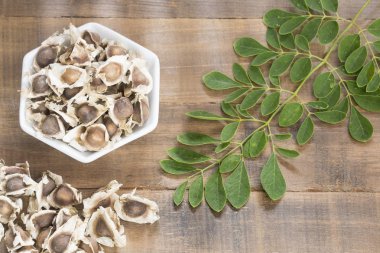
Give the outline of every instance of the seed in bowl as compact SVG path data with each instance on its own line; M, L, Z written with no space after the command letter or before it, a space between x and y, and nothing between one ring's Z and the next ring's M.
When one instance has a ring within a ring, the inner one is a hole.
M29 77L29 86L27 92L27 118L38 132L47 137L58 139L81 151L98 151L116 143L121 137L131 134L137 126L141 126L146 122L149 116L149 100L147 95L152 91L153 80L148 70L144 59L139 58L136 54L120 43L102 38L96 32L90 31L79 32L75 26L71 25L61 33L55 33L42 43L37 53L33 63L32 71Z

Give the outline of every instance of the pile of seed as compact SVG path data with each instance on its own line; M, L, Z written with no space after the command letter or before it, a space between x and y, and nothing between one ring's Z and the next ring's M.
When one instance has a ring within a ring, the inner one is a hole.
M149 116L149 103L148 94L152 91L153 82L145 61L129 50L125 45L102 38L95 31L85 31L81 33L75 26L71 25L61 33L55 33L41 44L34 60L32 70L29 77L29 87L24 93L27 97L27 118L37 132L47 137L58 139L81 151L97 151L112 145L124 136L131 134L136 126L142 126L147 120Z
M34 181L31 177L28 163L20 163L13 166L5 166L4 162L0 162L0 240L4 240L7 250L12 253L35 253L39 252L62 253L78 252L85 253L94 253L105 252L102 246L111 247L126 247L126 236L119 220L138 223L153 223L159 219L157 203L135 195L135 190L127 194L118 195L117 191L123 186L116 181L112 181L106 186L99 189L88 198L82 200L82 194L69 184L64 182L62 177L49 171L44 173L38 182ZM80 211L76 208L83 203L83 209Z

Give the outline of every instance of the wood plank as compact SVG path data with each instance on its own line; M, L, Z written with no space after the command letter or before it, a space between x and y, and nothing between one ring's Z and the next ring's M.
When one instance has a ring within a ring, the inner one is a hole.
M240 0L231 1L225 0L211 0L207 1L197 0L190 0L186 1L176 0L158 0L154 1L150 0L135 0L125 1L113 0L109 1L105 0L96 1L84 0L79 1L43 0L34 1L12 0L3 1L2 15L9 17L13 16L30 17L28 16L39 17L113 17L138 18L261 18L266 11L272 8L277 8L294 9L288 0L272 0L262 1ZM366 0L346 0L340 2L340 6L339 11L340 15L348 18L353 17ZM378 16L376 8L380 6L377 1L373 1L372 5L364 12L364 17L371 18L377 18Z
M156 200L160 207L160 214L161 218L158 223L151 225L126 224L126 232L130 244L124 249L114 249L106 252L241 252L354 252L377 252L380 242L377 237L380 232L380 225L379 220L380 194L354 193L288 193L282 201L277 204L272 203L261 193L253 193L247 206L237 212L227 207L221 215L215 215L209 211L205 203L197 209L189 209L187 203L177 209L171 203L171 192L148 192L142 191L140 194Z
M380 227L379 218L380 194L354 193L288 193L280 203L274 204L267 199L262 193L253 193L247 206L238 212L227 207L221 215L213 215L205 204L195 210L189 209L186 203L177 210L171 205L171 192L143 192L142 194L157 200L161 209L160 213L161 217L159 222L150 226L143 225L127 224L126 231L129 238L129 246L122 250L114 250L109 252L243 252L354 252L378 252Z
M158 53L162 64L161 79L161 109L159 125L154 132L130 144L119 149L91 164L81 164L29 136L20 130L18 120L19 87L20 83L22 56L50 34L68 23L68 19L3 18L0 22L0 26L6 36L2 37L0 52L0 128L0 156L10 164L26 160L30 162L33 169L33 176L39 176L43 170L51 169L61 174L76 186L83 188L96 188L115 178L132 187L160 189L174 189L181 180L164 175L159 168L158 161L166 157L165 150L176 144L175 136L183 131L193 131L197 130L210 134L218 134L222 124L208 123L187 119L183 114L191 110L202 109L218 112L219 93L210 92L202 86L200 79L203 74L214 69L230 73L231 62L238 61L231 48L234 38L251 33L262 41L264 34L264 29L259 20L161 20L101 19L101 23L109 26L133 39ZM377 157L377 144L380 139L380 133L376 130L373 140L367 144L359 144L352 141L343 125L333 127L317 123L315 136L312 143L301 148L302 156L287 163L283 162L283 172L286 178L289 191L353 191L380 192L380 186L377 182L380 174ZM249 163L253 189L257 190L261 189L258 176L265 161L265 157ZM375 114L369 114L375 127L380 125L380 117ZM89 19L72 19L75 24L87 23ZM252 126L248 125L244 132L252 130ZM306 97L310 96L310 91L305 91ZM145 157L138 160L134 157Z
M153 252L162 253L181 252L210 253L217 252L230 253L239 252L243 253L254 252L266 253L281 252L303 252L307 253L326 252L373 253L377 252L380 245L379 235L380 231L380 193L287 193L280 203L275 204L267 199L263 193L255 192L251 194L250 200L246 206L237 212L228 207L220 214L213 214L204 203L196 209L189 209L187 202L178 208L174 207L171 201L172 191L139 191L139 195L155 200L160 206L160 220L152 225L142 225L124 222L128 243L125 248L107 248L106 253L122 253L135 252L144 253ZM5 249L0 247L0 252L5 252ZM89 191L85 191L85 195L89 196Z

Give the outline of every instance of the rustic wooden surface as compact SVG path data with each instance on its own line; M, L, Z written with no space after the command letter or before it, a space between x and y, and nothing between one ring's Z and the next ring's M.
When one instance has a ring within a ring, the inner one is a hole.
M288 191L279 203L273 204L262 192L258 177L265 159L259 159L249 164L252 181L251 201L238 213L228 207L219 215L212 214L205 204L194 210L189 208L187 203L176 209L170 200L173 191L180 181L176 178L163 175L157 162L165 156L165 150L176 143L175 136L183 131L199 129L213 135L219 132L222 126L187 119L183 114L187 111L197 109L219 110L217 102L221 99L219 95L205 89L199 80L203 74L214 69L230 73L232 63L239 60L232 51L232 44L235 37L250 35L264 41L265 29L260 18L265 10L275 7L290 8L288 1L241 0L237 1L216 0L206 1L195 0L187 1L95 1L36 1L6 0L0 3L0 156L10 164L27 160L31 163L33 177L39 177L42 171L49 169L64 176L66 181L88 193L116 178L129 189L138 187L142 195L156 200L160 206L161 221L152 225L125 224L129 242L125 249L113 249L108 252L378 252L380 247L380 173L378 143L380 139L380 116L369 113L375 128L374 138L368 144L359 144L352 141L343 126L331 127L318 123L312 143L301 148L301 156L297 159L283 164L283 173L287 181ZM22 56L52 33L70 22L77 25L89 22L98 22L119 32L157 53L161 63L161 79L160 118L158 128L152 133L90 164L81 164L22 132L18 122L19 92ZM351 17L360 7L364 1L342 0L341 16ZM362 17L369 19L376 18L380 10L380 1L374 1Z

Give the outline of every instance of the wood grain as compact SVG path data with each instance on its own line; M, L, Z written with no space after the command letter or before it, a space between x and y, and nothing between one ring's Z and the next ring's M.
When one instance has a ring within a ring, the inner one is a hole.
M84 188L96 188L116 177L130 187L161 189L174 189L180 182L177 178L164 175L159 168L158 161L166 157L165 150L176 144L175 136L184 131L197 130L216 135L224 125L187 119L184 113L191 110L202 109L219 112L218 103L222 94L211 92L204 88L200 81L201 75L215 69L231 74L231 63L238 60L231 47L234 38L250 34L262 40L264 36L264 27L259 20L156 20L109 19L95 20L114 29L158 53L161 61L161 110L158 128L152 133L119 149L91 164L81 164L22 132L18 125L18 106L22 56L50 34L68 23L68 19L7 18L1 22L2 28L7 36L3 36L0 61L4 63L0 69L0 113L1 121L0 142L1 146L0 155L10 164L27 159L32 165L34 175L39 176L42 171L49 169L60 173L77 187ZM380 192L378 181L380 173L377 157L377 143L380 139L380 132L376 131L372 141L364 145L351 141L344 123L339 126L328 126L324 124L317 124L315 136L311 144L301 148L302 156L287 163L283 162L283 172L287 180L289 191L353 191ZM249 163L253 189L261 190L258 176L265 161L265 157ZM374 123L375 129L380 123L379 116L368 114ZM90 21L86 19L71 19L76 25ZM244 131L248 131L254 127L248 124ZM310 90L303 93L308 98ZM135 156L144 158L136 161Z
M215 252L260 252L264 253L283 252L328 252L373 253L377 252L380 245L378 238L380 231L380 211L380 194L364 193L287 193L283 199L277 205L270 202L264 194L256 192L252 194L246 207L237 212L227 207L221 215L214 215L205 204L195 210L191 209L185 204L176 210L170 201L171 192L144 192L139 193L157 200L161 208L160 212L161 218L155 225L139 225L127 223L125 227L130 244L124 249L115 249L106 252L163 252L194 252L198 253Z
M4 0L2 3L2 15L6 17L96 17L106 18L108 17L137 18L235 18L261 18L266 11L272 8L282 8L294 10L289 0L268 0L264 1L252 0L236 0L232 1L226 0L165 0L129 0L125 1L117 0L97 0L96 2L89 0L81 0L77 1L67 0L39 0L35 1L13 0ZM352 17L363 4L366 0L345 0L340 2L339 13L343 16L348 18ZM379 5L378 1L373 1L372 5L364 13L365 17L370 18L377 18L377 13L376 9Z
M215 253L258 252L262 253L285 252L310 252L314 253L335 252L362 253L377 253L380 246L378 238L380 231L380 211L380 193L287 193L283 199L277 204L271 203L264 194L259 192L252 193L247 205L237 212L228 207L220 214L213 214L204 203L196 209L191 209L185 202L178 208L173 207L171 200L172 191L138 191L139 195L156 200L160 207L160 220L152 225L148 224L144 225L123 222L127 237L127 246L123 248L107 248L106 253L152 253L175 253L179 252L206 253ZM4 246L0 244L0 252L6 252ZM89 196L90 191L86 190L83 195Z
M39 1L5 0L0 3L0 102L0 156L9 164L29 160L33 177L38 178L42 172L48 169L62 175L67 182L83 190L86 197L95 189L115 179L123 183L128 190L137 187L141 195L157 201L160 207L160 221L152 225L124 224L129 241L127 247L122 249L107 249L107 252L197 252L266 252L323 252L376 253L380 246L380 196L378 152L380 117L375 114L366 114L372 121L376 131L373 138L368 144L359 144L351 140L345 127L347 122L333 127L317 123L313 142L303 147L294 146L303 154L297 159L281 162L282 171L286 179L288 191L280 202L272 203L262 191L258 176L267 156L248 163L252 187L250 202L238 212L228 207L219 215L211 212L205 203L194 211L184 202L180 208L174 208L171 200L174 188L181 182L178 178L165 175L159 168L158 161L166 157L165 150L176 144L175 136L184 131L200 131L217 137L223 125L191 120L185 117L184 112L199 109L220 112L218 103L225 93L210 92L201 85L201 75L215 69L230 74L233 61L247 64L248 60L240 59L233 53L232 44L235 38L243 36L253 36L261 42L265 41L265 29L260 18L266 10L273 8L291 8L288 0L240 0L236 1L218 0L202 1L198 0L180 1L171 0L93 1ZM19 93L22 57L52 33L70 23L77 25L89 22L98 22L111 28L157 53L161 63L161 81L160 118L158 128L152 133L131 143L90 164L81 164L22 132L18 122ZM341 0L340 14L345 17L353 17L365 0ZM380 1L373 1L363 15L361 23L369 23L368 19L377 18L380 10ZM254 126L247 124L240 133L241 137L252 130ZM310 88L301 93L306 100L311 98ZM291 132L295 134L296 128L291 128ZM7 252L1 246L0 252Z

